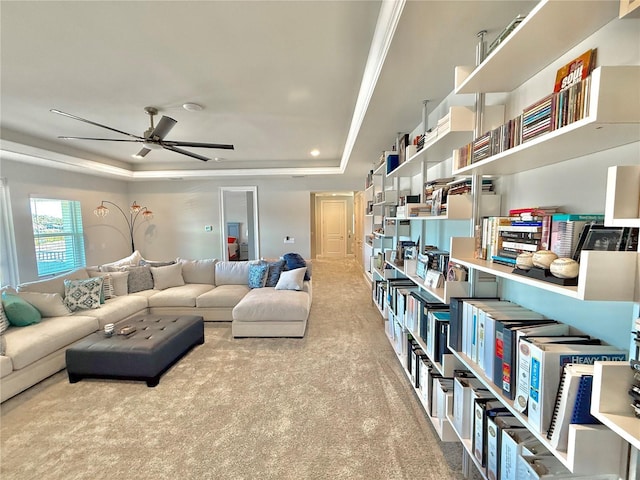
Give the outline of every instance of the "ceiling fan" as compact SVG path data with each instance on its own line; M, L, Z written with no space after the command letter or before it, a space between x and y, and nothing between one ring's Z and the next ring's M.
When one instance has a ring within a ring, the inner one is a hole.
M58 138L70 140L89 140L142 143L143 147L134 157L141 158L145 156L152 150L162 148L168 150L204 161L210 160L209 158L192 152L187 151L180 147L212 148L217 149L226 149L233 150L235 146L228 144L220 144L193 142L185 142L164 140L166 136L175 125L177 121L170 117L163 115L158 124L154 127L154 116L158 114L158 109L154 107L145 107L144 110L150 117L150 127L140 136L129 133L104 125L55 109L49 110L53 113L61 115L128 136L134 139L121 139L82 137L59 136Z

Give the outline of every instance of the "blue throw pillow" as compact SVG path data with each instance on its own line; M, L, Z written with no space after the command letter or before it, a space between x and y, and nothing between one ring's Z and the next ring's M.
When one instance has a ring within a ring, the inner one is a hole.
M286 263L286 270L292 270L303 267L307 266L305 261L301 255L297 253L288 253L282 256ZM310 276L307 269L305 273L304 280L306 281L310 280Z
M255 263L249 265L249 275L248 284L249 288L260 288L264 287L266 282L268 273L269 267L268 263Z
M276 286L281 274L284 270L285 266L285 261L281 259L281 260L276 261L268 263L269 268L266 282L265 287L274 287Z

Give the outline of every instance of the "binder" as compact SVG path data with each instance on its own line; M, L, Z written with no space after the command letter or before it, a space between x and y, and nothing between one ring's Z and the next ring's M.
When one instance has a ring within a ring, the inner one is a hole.
M531 350L530 388L528 402L528 422L532 428L541 433L546 433L549 427L558 386L560 381L560 375L562 366L569 363L592 364L596 361L627 361L627 353L613 346L601 345L542 344L538 345L531 343Z
M590 343L599 344L600 340L592 339L587 335L549 335L547 336L523 336L518 339L517 370L517 374L516 397L513 404L515 409L521 413L526 413L527 410L530 384L530 376L531 354L529 343L535 342L539 344L550 343Z
M567 446L569 425L572 421L574 407L578 408L576 419L584 413L585 404L590 403L584 396L584 390L581 394L580 405L578 405L578 391L584 377L586 375L592 378L593 372L593 365L568 364L564 366L549 428L547 433L547 437L550 441L552 447L560 451L567 451ZM583 386L583 390L587 387Z
M450 299L449 308L451 313L450 318L449 346L454 350L458 352L462 352L462 321L463 305L466 300L481 300L477 297L451 297ZM497 296L496 297L486 298L483 300L498 300Z
M482 467L486 467L487 457L487 422L488 418L493 418L497 416L512 415L505 406L498 400L480 398L475 400L474 429L472 447L475 458L479 461Z
M501 439L503 430L515 428L525 428L518 419L513 416L500 416L487 419L487 469L486 473L488 480L498 480L500 473L500 462L502 443Z

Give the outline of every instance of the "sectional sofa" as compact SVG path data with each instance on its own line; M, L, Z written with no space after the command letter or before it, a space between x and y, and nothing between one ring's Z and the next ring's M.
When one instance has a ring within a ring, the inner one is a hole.
M4 401L65 367L65 349L90 334L102 329L108 323L125 324L128 319L141 314L201 315L205 321L231 322L232 337L304 337L312 299L311 262L306 259L304 268L287 269L286 260L232 262L213 259L199 260L178 259L172 262L148 262L134 252L133 256L107 265L83 268L50 279L20 284L14 292L9 289L7 298L18 296L32 305L41 313L42 321L26 326L10 326L0 337L3 346L0 357L0 401ZM99 305L76 305L87 301L84 294L69 290L76 285L91 286L98 277L101 288Z

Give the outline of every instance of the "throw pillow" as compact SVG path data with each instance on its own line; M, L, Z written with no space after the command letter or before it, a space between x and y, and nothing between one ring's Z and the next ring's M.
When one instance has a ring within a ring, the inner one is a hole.
M8 319L4 310L2 301L0 299L0 336L4 334L4 333L8 328L10 324Z
M167 288L185 285L185 283L182 274L182 265L179 263L175 263L171 265L158 267L150 267L154 283L154 288L158 290L163 290Z
M129 256L121 259L114 262L103 264L99 267L101 271L112 271L109 269L113 268L118 269L119 267L134 266L139 265L142 258L140 253L137 249Z
M176 261L175 260L167 261L157 261L142 259L139 264L140 266L144 266L146 265L152 267L158 267L172 265L176 263Z
M41 322L42 317L39 311L32 305L18 296L17 294L12 294L5 291L2 294L2 301L5 313L11 325L16 326L26 326Z
M276 290L302 290L304 283L304 278L306 271L306 267L303 267L292 270L288 270L281 273L280 278L277 283L275 287Z
M86 269L92 277L100 276L104 278L103 290L104 298L107 299L118 296L126 296L128 293L128 277L129 273L125 271L102 272L100 271Z
M149 266L129 266L123 267L118 271L128 272L128 293L134 293L146 290L150 290L154 288L154 284L152 274Z
M218 259L187 260L189 259L178 258L177 261L182 264L182 274L185 282L188 283L202 284L215 285L215 265Z
M269 262L268 264L269 268L266 282L265 287L275 287L279 279L281 274L284 270L285 266L285 260L277 260L279 261Z
M288 253L282 256L286 263L286 270L293 270L298 268L307 267L306 263L304 259L300 254L296 253ZM304 280L310 280L310 273L305 269L305 275Z
M100 298L102 290L103 281L103 277L94 277L86 280L65 280L65 294L64 303L72 312L80 310L100 308Z
M249 288L261 288L265 286L266 281L269 268L269 264L265 263L253 263L249 265L249 271L248 284Z
M64 303L62 296L57 293L51 293L21 292L17 294L23 299L35 307L40 313L42 317L53 317L69 315L70 311L68 307Z

